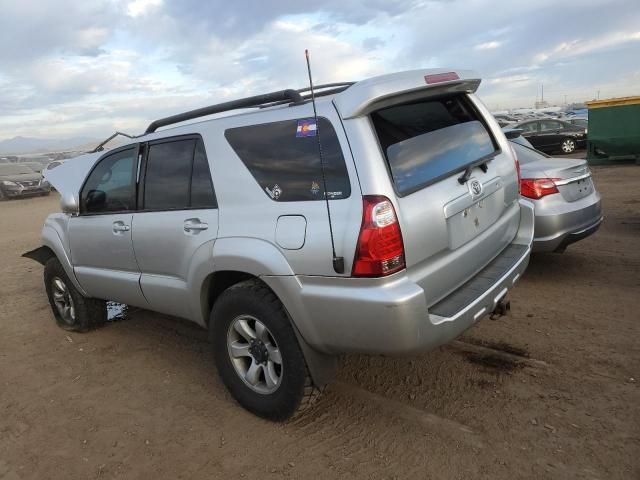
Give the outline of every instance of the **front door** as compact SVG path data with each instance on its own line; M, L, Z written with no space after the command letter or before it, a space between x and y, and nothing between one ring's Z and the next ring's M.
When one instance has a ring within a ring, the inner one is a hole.
M194 318L196 312L191 312L188 297L189 279L202 264L212 261L212 252L218 229L218 211L210 174L210 170L202 140L196 136L182 136L152 142L147 145L141 183L142 187L139 199L141 207L133 216L133 242L136 258L141 270L141 288L152 309L185 318Z
M562 125L560 122L553 120L542 120L540 123L540 131L541 147L547 150L552 150L558 148L563 137L561 133Z
M70 249L75 274L80 284L90 296L142 307L148 306L139 285L140 272L134 255L131 230L133 214L136 207L136 173L138 164L137 147L120 149L102 158L91 172L80 194L80 215L70 218L69 227Z
M541 140L539 137L539 122L533 121L522 124L519 128L523 129L522 136L525 137L535 148L539 148L541 145Z

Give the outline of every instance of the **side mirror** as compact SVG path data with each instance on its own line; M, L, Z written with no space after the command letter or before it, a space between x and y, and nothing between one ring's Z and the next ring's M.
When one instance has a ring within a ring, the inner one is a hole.
M79 204L78 199L76 195L71 193L61 195L61 206L62 212L67 214L74 215L79 215Z

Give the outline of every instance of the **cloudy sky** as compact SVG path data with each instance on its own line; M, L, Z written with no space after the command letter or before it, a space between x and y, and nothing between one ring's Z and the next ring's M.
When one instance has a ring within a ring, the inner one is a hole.
M377 74L422 67L460 67L478 70L484 80L479 93L492 109L533 105L543 83L546 100L557 103L577 101L615 96L640 95L640 2L636 0L509 0L320 0L315 2L274 0L0 0L0 140L18 135L50 138L78 136L102 137L117 129L137 134L155 117L255 93L305 85L304 48L311 50L315 81L356 80Z

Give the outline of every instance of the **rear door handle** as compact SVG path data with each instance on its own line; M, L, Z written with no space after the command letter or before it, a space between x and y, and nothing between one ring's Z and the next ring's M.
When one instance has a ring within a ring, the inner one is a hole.
M118 234L123 232L127 232L130 230L130 226L123 223L125 222L117 221L113 223L113 230L114 234Z
M189 219L184 222L184 232L196 232L206 230L209 228L208 224L200 221L201 220L196 218L194 219Z

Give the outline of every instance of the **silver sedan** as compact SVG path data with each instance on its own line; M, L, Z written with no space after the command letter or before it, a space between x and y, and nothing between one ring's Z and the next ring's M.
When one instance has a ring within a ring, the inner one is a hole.
M533 252L563 252L567 246L592 234L598 229L603 219L601 208L601 198L595 187L586 161L580 159L554 158L534 149L526 139L519 135L509 139L519 160L521 168L521 195L535 203L535 231Z

